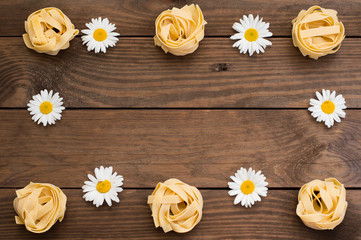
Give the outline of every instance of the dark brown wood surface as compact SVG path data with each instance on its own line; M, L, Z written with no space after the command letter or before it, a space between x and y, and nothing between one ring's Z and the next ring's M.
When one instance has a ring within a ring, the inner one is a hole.
M361 170L360 166L361 134L358 130L361 122L361 110L348 110L346 119L329 130L321 123L316 123L307 110L69 110L64 112L62 120L57 123L55 127L45 128L32 122L27 110L3 110L0 120L0 131L2 135L0 171L0 187L14 186L18 187L26 185L28 181L51 182L59 186L75 188L81 186L87 174L92 172L94 168L101 165L112 166L126 178L126 187L154 187L158 181L174 177L190 181L197 187L226 188L229 177L241 166L262 169L272 187L297 187L315 178L323 179L333 175L348 187L361 187Z
M163 107L172 108L295 108L305 108L309 106L309 99L315 97L315 91L323 88L335 90L346 98L348 108L361 108L361 76L360 72L361 52L361 39L346 39L338 53L315 61L302 56L298 49L294 48L290 38L272 39L273 46L267 49L265 54L252 57L240 55L238 50L231 47L234 41L227 38L207 38L201 42L200 48L193 54L183 57L167 55L158 47L154 47L153 38L141 38L121 38L116 48L109 49L107 55L90 53L81 44L81 38L72 40L70 49L60 52L56 57L43 54L36 54L25 47L21 38L0 38L0 55L4 56L0 61L1 76L0 99L0 107L25 107L30 98L44 88L52 89L59 92L64 98L65 106L73 108L115 107L128 108L136 107L157 108Z
M207 20L206 36L195 53L184 57L176 57L165 53L153 41L155 19L160 12L174 6L181 7L194 1L156 0L82 0L77 1L13 0L0 2L0 140L0 239L215 239L361 239L361 69L361 0L331 1L239 0L197 0ZM98 16L108 17L121 35L116 47L108 49L107 54L96 54L86 51L79 36L72 40L69 49L62 51L55 57L37 53L26 48L21 36L24 32L24 22L29 14L38 9L50 6L58 7L69 17L78 29L85 29L85 23ZM175 177L201 189L205 201L202 221L188 234L163 233L161 229L155 229L146 200L157 182ZM337 10L346 30L347 37L338 53L315 60L304 58L292 44L291 33L291 20L302 10L315 4ZM346 185L349 204L344 222L333 231L316 231L305 227L295 213L298 189L305 183L315 178L322 179L334 176ZM12 204L16 189L24 187L29 181L50 182L62 188L69 199L64 222L55 224L48 233L34 235L15 223ZM87 175L100 165L111 166L126 179L119 204L97 208L83 200L81 187ZM260 14L270 25L272 46L267 48L265 54L248 57L232 47L232 24L245 14ZM242 166L262 170L270 184L269 196L249 209L233 205L233 198L227 195L229 176ZM310 99L323 88L335 90L346 98L347 117L330 129L314 120L306 109ZM34 123L25 107L33 95L46 88L58 91L64 99L66 109L61 120L55 126L43 127Z

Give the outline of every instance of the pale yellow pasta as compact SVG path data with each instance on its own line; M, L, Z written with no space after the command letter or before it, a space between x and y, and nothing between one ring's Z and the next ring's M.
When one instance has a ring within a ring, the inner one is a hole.
M153 192L152 195L148 196L148 203L152 211L153 220L156 227L162 227L165 233L172 230L179 233L183 233L188 232L194 228L198 224L202 217L203 200L201 194L197 188L184 183L177 179L169 179L163 183L159 183Z
M25 224L26 229L35 233L42 233L48 231L59 219L59 223L63 220L66 208L66 203L67 199L65 195L61 190L61 189L51 184L45 183L31 183L24 188L16 191L17 197L13 201L14 208L18 216L15 216L15 220L17 224Z
M337 52L338 51L345 36L345 30L343 24L338 20L337 11L330 9L325 9L318 6L313 6L307 10L301 10L297 17L292 20L293 27L292 32L292 37L294 46L299 48L299 49L303 55L317 60L320 57Z
M157 18L155 24L156 34L154 38L155 45L159 46L163 49L165 53L169 52L175 55L181 56L189 54L194 52L198 47L200 42L204 37L204 30L206 22L204 19L203 14L201 10L198 5L191 4L193 5L187 5L180 9L174 7L173 9L162 12Z
M346 201L346 190L342 184L335 178L329 178L324 181L318 180L314 180L306 184L300 189L298 197L299 202L297 206L296 212L306 226L318 230L332 230L343 221L346 211L348 203Z
M22 36L27 47L36 51L39 53L45 53L51 55L57 55L59 51L65 49L69 47L69 42L78 34L79 30L75 29L69 18L60 10L53 7L49 7L36 11L30 15L25 23L25 29L26 33Z

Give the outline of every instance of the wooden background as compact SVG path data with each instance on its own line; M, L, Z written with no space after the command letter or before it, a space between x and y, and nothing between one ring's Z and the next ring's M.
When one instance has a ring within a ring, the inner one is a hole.
M201 0L195 1L173 0L81 0L77 1L13 0L0 2L0 192L0 239L295 239L361 239L361 131L361 75L360 71L361 53L361 0L329 1L323 0L316 2L323 7L336 9L346 29L346 37L339 52L316 61L302 56L298 49L293 47L291 37L291 21L300 11L314 5L315 1L281 0ZM95 54L86 50L79 36L72 40L70 48L53 57L26 49L21 36L24 32L24 21L33 11L50 6L58 7L69 17L78 29L84 29L92 17L107 17L116 25L121 37L116 47L108 49L107 54ZM196 228L187 234L163 233L161 229L155 229L146 199L158 182L172 177L178 178L200 189L205 200L203 218ZM298 189L305 183L316 178L322 179L334 176L346 185L349 205L344 222L333 231L316 231L305 227L295 213ZM61 187L68 197L67 210L63 223L56 223L48 233L36 235L15 224L12 203L16 190L27 185L30 181L49 182ZM167 54L153 44L154 22L159 13L174 6L178 7L195 2L199 4L207 21L205 38L196 52L183 58ZM100 165L111 166L125 177L124 190L120 195L120 204L97 208L83 200L81 187L87 175ZM270 25L272 46L264 54L251 57L240 55L229 38L234 32L231 27L244 14L260 14ZM249 209L233 205L233 198L227 195L229 177L241 166L263 171L270 185L269 196ZM334 90L343 95L347 102L347 118L330 129L315 121L307 110L309 99L323 88ZM64 99L66 110L55 126L45 127L33 123L25 106L30 98L44 88L57 90Z

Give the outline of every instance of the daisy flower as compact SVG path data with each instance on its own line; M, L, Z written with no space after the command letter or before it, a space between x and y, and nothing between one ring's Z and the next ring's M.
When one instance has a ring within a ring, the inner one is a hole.
M82 36L83 45L86 44L88 52L95 49L95 53L99 53L101 51L106 54L106 48L115 46L118 40L117 36L121 35L119 33L113 32L116 29L115 24L111 24L107 18L102 19L100 16L98 19L92 19L90 23L84 24L89 28L80 31L86 36Z
M93 201L93 204L97 207L101 206L105 200L107 202L108 206L112 206L112 200L119 203L118 193L124 191L121 187L123 184L123 178L121 175L117 175L117 172L112 173L113 171L113 167L105 167L101 166L100 168L95 168L95 177L88 173L88 178L92 181L84 181L85 185L82 188L85 193L83 197L86 201Z
M263 18L259 19L258 14L255 19L252 14L249 14L248 17L244 14L243 19L240 19L240 23L237 22L233 24L233 29L238 32L231 37L232 40L239 40L233 44L233 47L237 47L240 51L240 53L246 54L248 50L250 57L255 51L258 55L259 52L264 53L264 49L269 46L273 43L263 38L272 36L272 33L268 31L269 23L262 22Z
M39 92L41 93L34 96L32 101L31 99L27 105L28 109L26 110L30 111L30 115L32 115L32 119L39 124L43 122L43 126L54 124L56 120L61 120L61 114L64 109L62 100L64 99L59 96L59 93L55 93L53 96L53 89L49 93L46 89Z
M231 196L236 196L234 200L235 205L239 203L243 206L247 207L251 207L256 201L261 201L260 196L266 197L267 195L268 187L267 189L268 182L265 182L266 178L259 170L257 173L251 168L247 171L246 169L241 167L235 174L236 175L230 177L234 182L228 182L229 187L231 190L227 193Z
M316 90L316 95L318 100L310 98L310 103L311 107L308 108L312 115L316 120L318 122L324 121L326 126L329 128L334 125L334 121L341 122L340 117L345 118L346 114L343 110L347 108L345 104L346 102L341 94L336 96L336 92L334 91L330 94L330 90L322 90L322 95Z

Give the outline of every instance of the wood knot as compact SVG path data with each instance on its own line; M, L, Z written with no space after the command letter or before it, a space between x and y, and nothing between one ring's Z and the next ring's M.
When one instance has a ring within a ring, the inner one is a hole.
M215 64L213 65L213 69L218 72L223 71L229 70L228 69L228 64L226 63L218 63L220 64Z

